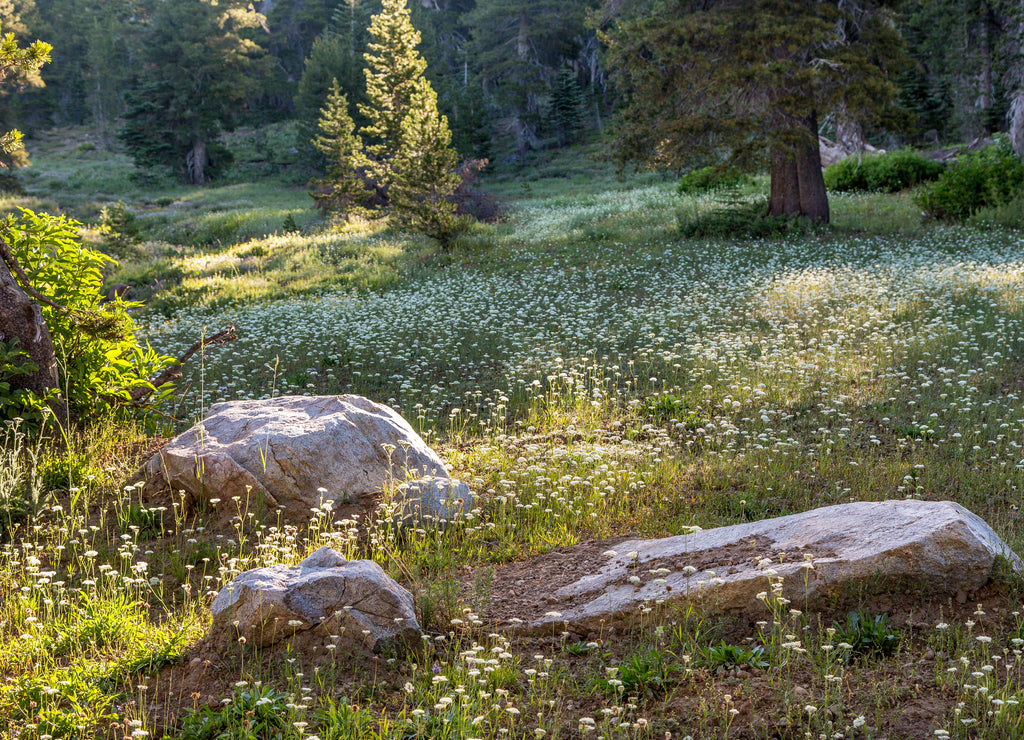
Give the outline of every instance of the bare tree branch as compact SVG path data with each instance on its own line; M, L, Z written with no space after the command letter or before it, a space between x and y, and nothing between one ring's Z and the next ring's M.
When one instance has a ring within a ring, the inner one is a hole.
M237 339L237 329L232 323L227 328L209 337L204 337L194 344L171 365L154 378L150 380L151 388L141 388L132 392L132 404L137 406L143 404L148 397L159 387L169 382L179 379L181 375L181 368L193 355L206 348L222 345Z

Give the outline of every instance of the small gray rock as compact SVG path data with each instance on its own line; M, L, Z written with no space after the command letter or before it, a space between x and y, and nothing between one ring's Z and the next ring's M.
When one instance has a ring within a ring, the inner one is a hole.
M450 521L458 514L473 510L473 496L467 483L456 479L428 476L421 478L407 481L397 486L393 501L395 517L406 521L433 520Z
M400 647L419 638L421 631L417 622L411 593L385 574L379 565L370 560L348 561L330 547L322 547L295 566L276 565L243 572L221 590L212 604L213 620L211 638L214 644L227 645L242 638L250 645L268 647L286 640L310 635L343 646L363 646L377 653L387 647Z

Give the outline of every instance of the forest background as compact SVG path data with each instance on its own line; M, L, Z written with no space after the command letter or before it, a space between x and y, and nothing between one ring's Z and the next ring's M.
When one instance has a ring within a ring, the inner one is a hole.
M23 44L41 38L54 46L53 61L38 75L26 76L3 92L0 129L21 128L28 140L50 127L88 124L96 130L98 147L116 147L121 137L132 147L132 121L146 121L154 109L162 111L162 129L145 128L142 135L169 145L185 126L211 132L209 177L223 179L231 154L214 139L220 130L294 121L291 142L267 142L267 167L292 168L298 182L325 164L309 142L334 77L346 96L357 128L366 124L358 106L367 104L363 71L369 20L381 7L375 0L283 0L164 3L153 0L3 0L0 4L0 24ZM411 4L429 79L452 129L454 147L466 158L489 158L493 164L522 159L529 150L570 145L591 131L603 131L621 97L610 77L602 36L617 17L640 11L668 12L642 3L602 3L592 0L419 0ZM970 140L1008 127L1024 99L1020 46L1022 24L1020 3L971 0L909 0L871 5L900 38L907 56L889 71L905 116L898 124L866 125L862 135L882 148ZM145 166L144 179L178 176L155 151L135 159ZM818 111L823 133L835 137L844 120L833 111ZM22 153L11 164L25 164Z

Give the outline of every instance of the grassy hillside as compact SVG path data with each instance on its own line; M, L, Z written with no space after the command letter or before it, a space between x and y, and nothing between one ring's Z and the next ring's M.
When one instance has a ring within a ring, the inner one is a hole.
M137 217L140 241L124 249L111 282L131 282L149 306L137 317L149 342L170 355L231 320L241 336L191 366L175 416L190 421L216 401L292 394L359 393L396 407L412 422L478 496L478 509L446 528L420 529L395 539L386 514L316 512L311 523L249 519L245 502L222 502L240 517L193 519L179 501L154 501L124 483L161 440L131 425L88 430L39 446L8 427L0 467L9 543L0 552L4 600L0 609L1 737L477 738L805 738L1013 737L1022 725L1020 581L1006 572L970 602L912 593L854 593L823 614L751 604L754 620L711 617L698 607L653 611L627 633L515 638L490 632L497 614L515 614L516 598L491 586L511 569L535 590L526 558L581 543L612 548L622 535L660 536L788 514L850 500L955 500L982 516L1019 553L1024 551L1019 509L1024 477L1024 242L1019 232L940 227L924 223L906 195L833 198L834 227L775 238L684 238L679 227L716 207L714 197L680 197L669 180L650 175L618 176L588 151L558 152L516 169L495 168L488 183L505 201L506 221L477 227L449 256L426 242L370 223L323 224L287 169L260 181L194 190L132 186L124 158L82 147L81 132L69 131L38 145L21 203L61 205L87 222L86 239L113 248L98 228L99 207L122 200ZM352 558L372 558L415 593L420 622L431 636L421 651L402 658L277 651L200 652L211 595L247 567L296 561L325 542ZM39 496L38 511L23 519L10 495L26 482ZM482 670L466 657L494 655Z

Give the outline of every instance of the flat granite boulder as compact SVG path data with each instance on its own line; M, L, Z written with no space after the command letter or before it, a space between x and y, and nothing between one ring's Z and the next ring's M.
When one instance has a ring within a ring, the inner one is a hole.
M927 597L976 591L990 580L997 557L1004 558L1015 572L1024 572L1024 564L982 519L956 503L897 500L836 505L799 514L660 539L624 541L603 557L573 558L571 552L561 553L572 582L562 579L514 630L549 634L566 628L584 634L621 623L645 605L699 599L701 604L718 613L767 612L759 600L781 578L783 595L801 608L827 603L836 596L910 589Z
M419 638L421 631L417 622L411 593L385 574L378 564L369 560L349 561L329 547L322 547L295 566L276 565L243 572L219 592L212 605L213 621L210 634L212 643L223 646L243 639L251 646L268 647L284 641L314 637L325 644L366 647L377 653L387 647L399 647Z
M447 477L449 472L440 458L396 411L356 395L281 397L263 400L225 402L213 405L204 421L173 439L144 465L139 475L146 493L186 491L197 503L213 498L256 497L270 507L283 506L286 516L308 517L310 509L332 499L339 503L377 494L385 484L425 476Z

